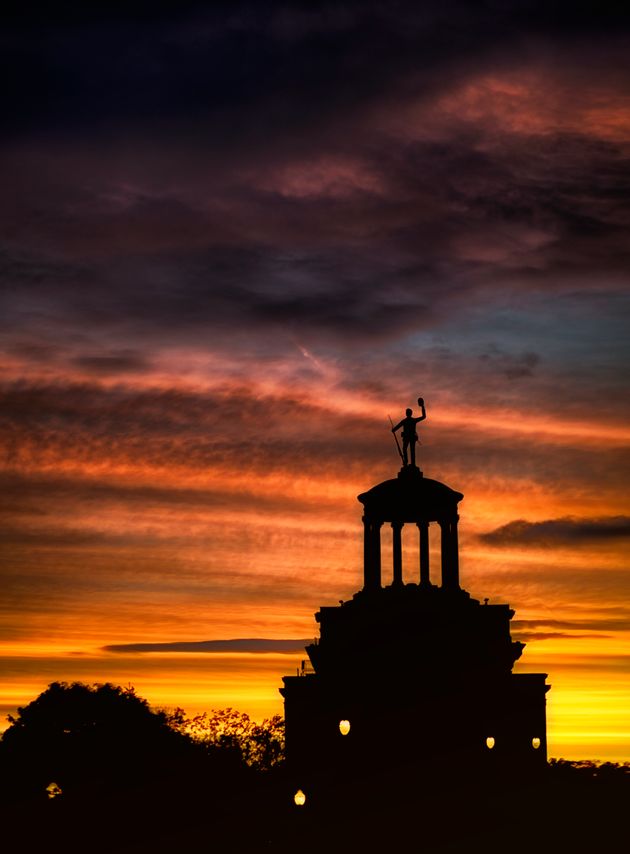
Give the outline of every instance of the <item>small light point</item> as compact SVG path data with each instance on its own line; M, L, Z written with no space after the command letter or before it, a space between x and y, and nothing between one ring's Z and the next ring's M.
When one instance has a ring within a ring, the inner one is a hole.
M49 799L54 799L62 794L62 789L56 782L52 782L48 784L45 790Z

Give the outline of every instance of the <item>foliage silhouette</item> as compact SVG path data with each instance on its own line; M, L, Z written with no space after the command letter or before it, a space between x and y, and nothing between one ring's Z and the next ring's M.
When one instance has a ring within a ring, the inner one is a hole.
M111 685L55 682L14 716L0 743L0 823L5 843L14 838L26 852L48 847L52 839L64 837L64 852L85 850L84 841L89 835L91 852L162 850L177 848L176 839L183 834L194 841L211 826L213 839L225 848L241 816L244 802L249 802L249 814L260 818L237 831L240 837L255 840L274 800L282 747L282 720L277 717L259 724L231 708L189 719L181 708L172 712L154 711L133 689Z
M284 756L284 721L280 715L265 719L259 725L246 714L229 707L201 714L189 719L185 717L174 725L178 731L188 733L196 743L203 745L210 751L218 750L227 751L233 754L252 768L262 771L270 770L281 762Z
M9 716L10 725L0 743L3 788L18 796L41 795L48 784L54 780L66 794L79 787L114 787L119 789L135 785L164 771L174 761L192 750L190 739L173 729L165 712L152 711L147 702L136 695L135 690L112 685L54 682L32 702L19 709L16 717Z
M630 784L630 762L617 763L608 761L602 762L587 760L576 761L552 758L549 762L549 778L554 779L572 781L578 781L616 782Z

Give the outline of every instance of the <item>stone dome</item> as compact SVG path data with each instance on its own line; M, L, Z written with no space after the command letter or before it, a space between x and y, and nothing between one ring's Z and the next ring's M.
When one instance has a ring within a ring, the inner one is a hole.
M455 491L441 482L423 477L419 469L409 466L402 469L397 478L383 481L357 497L364 506L366 515L372 518L387 521L413 522L418 521L436 521L446 518L450 518L457 514L457 504L464 498L463 494Z

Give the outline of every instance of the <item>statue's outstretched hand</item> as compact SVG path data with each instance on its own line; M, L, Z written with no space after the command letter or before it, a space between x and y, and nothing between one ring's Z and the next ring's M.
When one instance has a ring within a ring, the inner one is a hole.
M424 406L424 399L420 397L418 399L418 405L422 407Z

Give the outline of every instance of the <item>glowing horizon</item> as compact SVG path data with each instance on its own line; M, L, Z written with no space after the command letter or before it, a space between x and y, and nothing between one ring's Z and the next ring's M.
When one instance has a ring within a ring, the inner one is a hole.
M57 600L24 614L23 633L0 643L0 660L11 663L0 697L0 708L12 713L55 680L131 682L154 706L182 706L190 714L231 704L259 718L281 713L280 677L291 673L306 653L143 653L132 656L103 651L110 644L164 643L245 637L298 638L317 636L313 613L321 605L345 598L361 586L361 524L356 494L372 485L360 472L360 461L301 473L281 464L270 472L210 467L203 474L179 463L163 466L170 479L157 485L154 465L121 467L108 447L76 456L73 443L66 443L61 459L23 467L16 477L38 476L38 489L45 484L58 496L58 507L38 516L26 511L25 545L15 542L14 554L43 554L62 589ZM516 611L514 636L528 643L515 672L547 672L553 688L549 696L549 752L567 758L584 758L582 750L597 751L597 758L630 759L625 718L630 692L618 674L611 689L605 689L624 661L630 661L630 636L627 609L598 599L602 582L618 583L619 541L594 535L572 543L573 528L597 507L595 522L618 517L614 488L608 501L602 489L595 503L578 490L568 498L532 479L507 481L492 467L482 479L468 472L458 478L447 461L448 484L465 489L460 522L462 585L477 597L508 602ZM511 542L509 523L526 518L533 527L538 518L558 521L541 540ZM374 457L379 478L396 472L394 450L382 435L383 462ZM76 572L79 561L92 560L91 593ZM496 430L475 424L475 442L493 443ZM441 419L457 426L458 418L438 418L423 431L438 443ZM466 427L448 432L448 449L467 441ZM425 475L434 477L430 444L421 445ZM219 560L232 574L218 586L213 565ZM97 490L93 510L82 501L81 492ZM563 444L571 451L579 434L563 433ZM407 580L413 579L413 559L405 546ZM330 399L320 418L336 417ZM484 542L489 530L506 542ZM595 573L584 572L586 563L597 562ZM592 579L596 586L590 593L583 578ZM558 599L561 590L567 591L565 603ZM601 447L607 447L605 424ZM277 394L268 405L278 406Z

